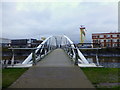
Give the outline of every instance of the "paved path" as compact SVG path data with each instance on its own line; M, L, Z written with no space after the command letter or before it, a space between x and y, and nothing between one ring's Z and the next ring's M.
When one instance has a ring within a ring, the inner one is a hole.
M35 66L30 68L15 82L8 88L94 88L92 84L90 82L86 77L82 71L79 67L75 66L74 65L71 61L71 60L65 53L62 49L57 49L55 50L49 54L41 61Z

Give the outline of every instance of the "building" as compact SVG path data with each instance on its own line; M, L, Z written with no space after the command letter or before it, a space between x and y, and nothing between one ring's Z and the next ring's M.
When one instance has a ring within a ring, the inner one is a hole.
M96 33L92 34L92 39L93 43L100 44L100 47L106 47L104 48L109 47L120 47L120 32L116 33ZM96 47L94 44L93 47Z
M11 42L11 40L6 38L0 38L0 47L9 47Z
M75 45L79 48L92 48L93 47L93 43L79 43Z
M28 46L31 47L36 47L44 41L40 40L33 40L33 41L28 43Z
M13 39L15 40L11 40L11 46L14 47L24 48L29 47L36 47L43 41L40 41L36 39Z

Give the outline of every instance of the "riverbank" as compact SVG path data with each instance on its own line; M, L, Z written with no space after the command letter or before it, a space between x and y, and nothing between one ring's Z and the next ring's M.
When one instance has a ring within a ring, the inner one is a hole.
M92 83L97 89L100 88L116 88L116 89L120 88L120 76L119 78L120 74L120 71L119 73L120 69L120 68L81 68L85 74Z
M7 88L8 87L14 82L27 70L29 69L25 68L13 68L7 69L9 68L5 69L2 69L2 88Z
M98 51L95 49L89 49L85 48L87 49L80 49L80 50L83 54L85 56L96 56L96 52L98 55L98 56L102 56L107 57L105 56L110 57L120 57L120 48L106 48L98 49Z
M103 48L98 50L98 51L95 49L89 49L85 48L87 49L80 49L80 50L83 54L85 56L96 56L96 52L98 55L99 56L103 56L106 57L104 56L111 57L120 57L120 48ZM31 50L15 50L14 52L16 53L14 54L16 59L20 58L21 57L25 58L26 57L31 53ZM13 52L12 54L12 50L8 49L10 47L6 47L2 48L2 58L5 59L11 59Z

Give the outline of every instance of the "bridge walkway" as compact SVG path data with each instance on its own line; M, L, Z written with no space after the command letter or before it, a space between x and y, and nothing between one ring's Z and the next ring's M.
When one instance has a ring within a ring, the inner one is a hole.
M72 63L70 59L62 49L56 49L50 53L38 63L37 64L37 65L30 68L15 82L8 88L94 88L90 81L89 81L80 68L76 66Z

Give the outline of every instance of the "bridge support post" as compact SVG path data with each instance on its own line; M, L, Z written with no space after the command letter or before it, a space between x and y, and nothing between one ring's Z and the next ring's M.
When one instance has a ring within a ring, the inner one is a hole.
M40 55L39 56L41 60L41 58L42 50L41 51L42 48L41 47L39 53Z
M35 50L33 50L32 53L33 65L36 65L36 57Z
M101 65L99 64L98 55L98 50L97 48L96 54L96 58L97 66Z
M75 52L75 61L74 65L78 65L78 55L76 47L74 50Z
M14 53L14 49L12 49L13 57L12 55L11 65L14 66L14 61L15 57Z

